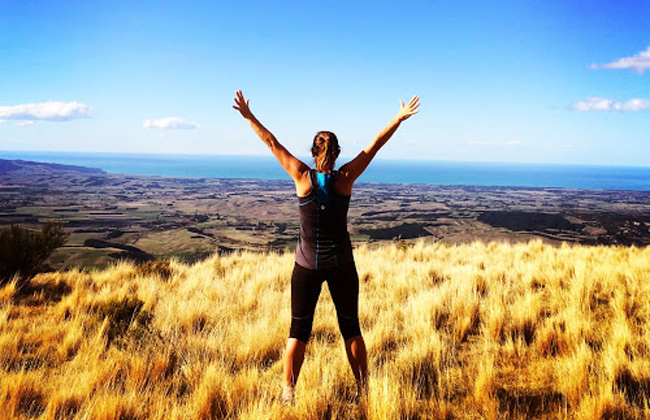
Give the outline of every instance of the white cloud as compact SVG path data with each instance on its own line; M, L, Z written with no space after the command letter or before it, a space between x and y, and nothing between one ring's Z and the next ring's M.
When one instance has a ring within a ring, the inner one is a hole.
M33 120L26 120L24 121L20 121L15 124L19 127L33 126L36 122Z
M186 120L181 118L175 117L169 117L153 120L148 119L143 122L143 127L149 129L153 128L164 129L196 129L200 124L196 121Z
M610 63L599 65L595 63L591 65L591 69L631 69L639 74L643 74L645 70L650 69L650 45L646 50L632 57L625 57Z
M13 120L20 120L35 121L39 120L58 121L64 121L90 117L92 110L89 106L76 102L64 102L48 101L50 102L15 105L13 106L0 106L0 119Z
M511 146L520 145L522 141L512 140L502 143L502 144L506 146Z
M640 111L646 109L650 109L650 100L644 99L632 99L622 102L604 98L593 97L583 101L578 101L573 104L573 109L583 112L590 111Z

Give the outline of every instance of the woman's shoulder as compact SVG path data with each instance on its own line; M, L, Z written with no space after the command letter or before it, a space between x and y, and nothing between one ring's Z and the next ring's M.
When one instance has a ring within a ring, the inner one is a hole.
M348 174L345 169L345 165L335 172L334 179L334 189L337 194L344 196L350 196L351 194L354 181L351 182L348 177Z
M312 190L313 183L313 179L315 171L311 168L307 169L299 178L295 180L296 192L299 197L309 195Z

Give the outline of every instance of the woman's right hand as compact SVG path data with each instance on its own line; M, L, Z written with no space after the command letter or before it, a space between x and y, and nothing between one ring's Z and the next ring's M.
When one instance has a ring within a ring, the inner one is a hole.
M409 103L405 106L403 101L400 101L400 110L395 118L400 122L401 122L418 113L418 108L420 104L418 96L413 96Z
M253 117L253 115L249 107L249 100L244 98L242 91L238 90L234 99L236 104L237 105L233 105L233 108L239 111L244 118L249 119Z

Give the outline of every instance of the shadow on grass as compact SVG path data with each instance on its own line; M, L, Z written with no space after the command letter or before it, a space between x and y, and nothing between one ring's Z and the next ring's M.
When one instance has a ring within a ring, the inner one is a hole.
M496 396L499 403L499 408L501 412L513 413L534 417L542 416L556 411L566 404L566 398L560 393L552 391L531 391L516 389L511 389L499 388L496 392Z
M65 281L49 281L42 283L35 282L31 280L19 288L18 288L12 299L14 303L29 306L38 306L58 302L65 296L71 293L72 289Z

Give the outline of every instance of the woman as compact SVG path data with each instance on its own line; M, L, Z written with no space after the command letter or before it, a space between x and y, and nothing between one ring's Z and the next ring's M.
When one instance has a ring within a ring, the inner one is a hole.
M418 112L419 98L415 95L406 106L401 102L400 110L392 120L359 155L335 171L335 161L341 151L334 133L323 131L317 133L312 144L311 153L315 160L315 170L296 158L258 121L249 108L249 102L239 90L236 94L234 107L248 121L255 132L268 147L294 181L300 209L300 232L291 284L291 297L292 319L285 360L283 401L293 403L294 390L304 358L305 350L311 331L314 313L323 281L327 281L336 310L340 330L344 339L347 356L354 375L360 396L366 392L368 381L367 353L358 320L358 303L359 283L347 227L347 213L354 182L364 171L380 149L391 137L402 122Z

